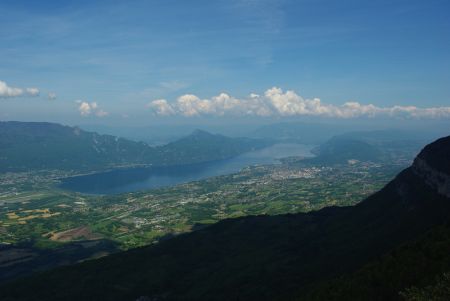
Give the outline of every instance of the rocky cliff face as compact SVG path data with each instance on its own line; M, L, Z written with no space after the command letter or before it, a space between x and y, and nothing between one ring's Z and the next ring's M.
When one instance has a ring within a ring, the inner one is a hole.
M448 137L442 138L424 148L414 161L412 168L413 172L424 180L426 184L432 188L440 194L450 198L450 136Z

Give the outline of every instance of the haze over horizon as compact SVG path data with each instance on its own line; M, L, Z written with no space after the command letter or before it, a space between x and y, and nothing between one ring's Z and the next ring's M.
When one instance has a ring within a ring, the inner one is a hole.
M419 126L426 120L443 128L448 125L450 117L450 90L446 84L450 78L450 22L446 13L450 7L447 1L380 1L373 3L354 1L305 1L271 0L196 1L187 3L178 1L75 1L10 1L0 2L0 11L4 12L0 23L0 81L0 120L49 121L71 124L96 124L120 126L179 124L227 125L233 123L263 124L288 121L369 124L379 123L385 126Z

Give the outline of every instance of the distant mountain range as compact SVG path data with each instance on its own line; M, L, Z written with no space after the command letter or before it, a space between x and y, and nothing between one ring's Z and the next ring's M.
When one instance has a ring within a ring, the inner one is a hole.
M202 131L196 131L186 137L163 146L152 147L145 143L133 141L109 135L100 135L96 133L84 131L76 127L70 127L52 123L30 122L0 122L0 171L23 171L37 169L90 170L149 165L170 165L189 164L226 159L254 149L261 148L269 144L265 141L259 139L239 138L231 138L220 135L215 135Z
M342 134L351 130L354 127L341 125L329 124L299 123L298 122L281 122L283 123L278 123L262 126L254 131L251 135L252 137L264 139L274 139L280 141L293 141L305 144L320 144L334 136Z
M411 162L425 144L429 143L431 134L416 134L412 131L386 130L378 130L376 131L365 131L349 132L334 136L313 149L312 151L316 156L302 161L302 163L322 164L329 165L347 163L355 160L366 162L389 162L401 160ZM296 162L294 159L290 162Z
M252 216L222 221L214 225L149 246L46 272L0 287L0 300L131 300L198 300L401 300L400 292L408 292L407 287L418 286L418 295L424 286L433 285L435 278L450 270L450 173L450 135L426 146L415 159L413 165L403 171L380 191L353 207L329 207L316 212L273 216Z
M336 136L312 150L317 156L306 160L308 162L316 164L318 163L325 164L346 163L351 160L378 162L383 158L383 153L381 149L374 145L361 140L350 137L342 136Z
M371 129L370 126L358 125L347 123L335 123L337 124L319 123L287 122L282 122L261 126L248 135L255 138L272 139L279 141L289 141L307 144L322 144L333 137L337 136L345 138L360 140L370 144L378 144L384 147L393 144L394 147L397 144L411 143L422 146L446 134L445 126L428 127L424 127L420 129L415 128L401 129L396 128L386 129ZM359 131L354 131L356 127Z
M165 165L190 164L225 159L233 157L243 153L270 145L268 141L260 139L242 138L232 138L217 134L212 134L208 132L200 130L195 130L192 134L163 146L154 147L159 155L158 164Z

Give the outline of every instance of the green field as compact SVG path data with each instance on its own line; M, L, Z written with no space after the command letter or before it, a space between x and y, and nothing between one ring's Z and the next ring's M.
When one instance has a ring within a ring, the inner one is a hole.
M161 189L109 196L90 196L61 190L56 188L58 173L48 172L8 175L9 181L2 181L0 200L0 241L5 244L16 244L26 241L32 241L36 246L52 248L70 241L88 240L102 238L117 242L123 250L155 242L162 237L188 231L203 224L210 224L222 219L249 215L294 213L314 210L333 205L340 206L353 205L384 186L397 172L403 168L403 164L381 164L358 162L353 164L343 164L331 166L308 166L285 164L249 167L236 174L215 177L204 180Z

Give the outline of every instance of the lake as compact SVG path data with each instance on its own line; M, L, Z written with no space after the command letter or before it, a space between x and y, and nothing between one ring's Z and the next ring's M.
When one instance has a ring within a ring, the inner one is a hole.
M196 164L177 166L153 167L142 168L120 169L99 173L87 175L71 177L63 179L60 187L67 190L90 194L114 194L144 190L173 185L204 179L210 177L234 173L247 166L279 163L278 159L291 156L312 156L311 149L315 146L309 145L286 143L281 144L276 144L269 147L258 150L245 153L230 159Z

